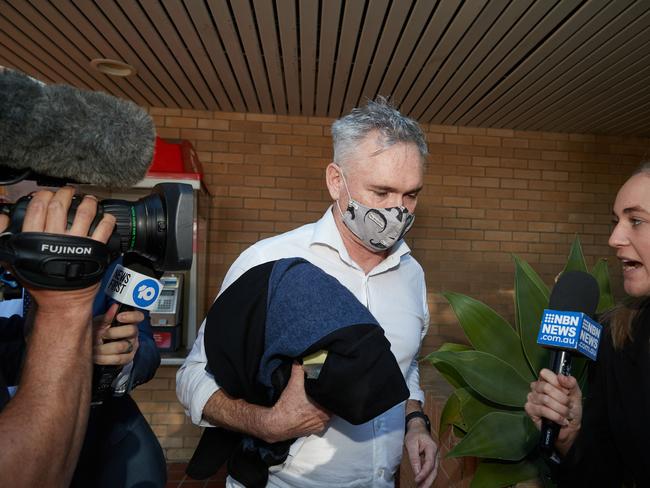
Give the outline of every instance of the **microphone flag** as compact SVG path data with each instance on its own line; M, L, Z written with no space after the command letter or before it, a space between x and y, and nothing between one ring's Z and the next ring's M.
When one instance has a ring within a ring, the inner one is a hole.
M537 339L537 344L578 352L592 360L596 360L602 329L601 325L582 312L562 311L545 309L542 316L541 324Z

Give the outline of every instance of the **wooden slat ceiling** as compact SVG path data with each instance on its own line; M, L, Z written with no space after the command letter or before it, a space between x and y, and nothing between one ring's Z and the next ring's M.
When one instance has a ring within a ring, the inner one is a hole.
M146 106L334 117L378 94L391 96L403 112L425 123L534 130L650 136L650 0L105 0L0 0L0 62L48 82L71 84L81 88L104 91ZM111 58L127 62L137 68L137 75L127 78L110 77L96 71L89 65L93 58Z

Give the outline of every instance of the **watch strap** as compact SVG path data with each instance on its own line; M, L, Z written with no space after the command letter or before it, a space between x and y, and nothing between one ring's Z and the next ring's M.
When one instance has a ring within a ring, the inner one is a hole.
M431 433L431 424L429 419L427 415L421 411L416 410L406 415L405 420L405 431L409 430L408 429L408 424L411 420L415 418L419 418L423 419L428 432Z

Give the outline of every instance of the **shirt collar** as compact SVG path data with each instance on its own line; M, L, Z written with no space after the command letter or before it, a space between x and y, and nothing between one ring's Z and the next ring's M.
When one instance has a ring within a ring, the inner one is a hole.
M338 252L341 259L346 263L357 268L358 267L349 256L335 222L333 214L333 206L330 206L322 217L314 224L314 230L309 245L324 245ZM368 274L376 274L382 272L399 265L402 256L410 254L411 250L404 240L400 239L391 250L388 256Z

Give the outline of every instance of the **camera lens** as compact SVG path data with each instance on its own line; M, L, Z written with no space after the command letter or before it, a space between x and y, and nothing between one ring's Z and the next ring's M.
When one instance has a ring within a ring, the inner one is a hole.
M116 219L115 233L119 236L119 249L121 253L133 251L155 262L159 261L165 253L165 246L167 239L167 225L165 212L159 195L151 194L135 202L113 199L102 200L98 206L102 213L111 213ZM97 218L94 224L98 222Z
M109 252L115 256L128 252L134 252L151 261L155 269L163 271L184 270L191 268L192 258L193 197L191 185L172 183L162 183L154 187L152 193L134 202L116 199L108 199L98 202L97 215L91 225L91 233L100 221L104 213L111 213L116 219L115 229L108 242ZM20 233L30 196L20 198L15 204L4 204L1 210L10 215L10 225L7 231L13 233ZM74 195L68 214L68 226L72 225L76 210L81 202L82 196Z

